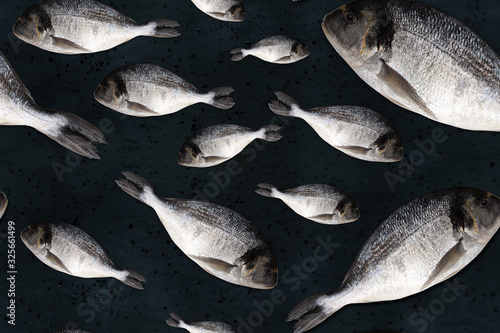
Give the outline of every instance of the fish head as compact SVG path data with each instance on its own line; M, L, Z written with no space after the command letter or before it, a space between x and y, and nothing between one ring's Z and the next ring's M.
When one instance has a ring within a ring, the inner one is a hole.
M391 48L390 47L394 33L392 21L389 11L385 9L384 1L378 0L358 0L342 6L327 14L323 19L322 28L327 38L330 43L343 59L347 61L350 66L354 68L364 65L368 60L377 54L383 49Z
M376 161L387 162L396 162L402 159L403 155L403 149L402 140L399 133L396 130L382 135L373 143L373 147L369 152L373 154L372 158Z
M359 210L356 204L352 199L347 197L341 200L337 205L336 210L335 208L336 214L336 223L340 223L340 224L353 222L359 219L360 215Z
M297 41L292 47L291 52L291 54L292 58L296 60L300 60L306 57L310 54L310 50L308 48L305 43Z
M51 37L53 30L50 17L44 9L38 4L29 9L21 15L14 25L13 30L14 35L22 40L27 42L36 46L40 46L46 43Z
M260 248L254 248L247 251L240 259L242 263L240 274L240 284L249 287L259 289L272 289L278 282L278 269L275 255L270 247L264 247Z
M127 109L127 104L128 96L127 89L125 81L121 77L121 76L115 73L111 73L99 84L94 93L94 97L97 101L105 106L117 111L122 111Z
M8 200L6 195L2 192L0 192L0 218L2 217L6 209L8 204Z
M451 209L452 219L457 226L457 223L463 231L477 240L486 242L490 240L492 236L496 233L500 226L500 198L488 192L475 189L467 189L461 197L455 200L463 203L461 206L462 209Z
M203 154L199 147L194 143L188 140L181 148L179 152L177 157L177 161L180 165L187 166L195 166L199 165L204 162L203 159Z
M246 16L245 11L245 9L242 3L238 3L229 8L225 14L225 16L226 20L235 22L239 22L244 21Z
M52 234L50 228L44 223L37 223L27 227L27 228L22 231L20 237L23 242L35 255L44 252L48 246L49 248L52 238Z

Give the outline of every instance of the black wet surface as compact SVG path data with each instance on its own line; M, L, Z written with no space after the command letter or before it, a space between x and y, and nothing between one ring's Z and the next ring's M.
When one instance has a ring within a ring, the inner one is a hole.
M22 42L12 35L11 28L18 16L35 2L23 0L0 2L0 47L40 105L70 111L102 127L110 144L99 146L101 161L79 158L32 128L0 127L0 189L8 195L9 205L0 225L1 288L2 311L7 312L7 221L15 221L17 235L28 225L43 220L58 220L76 224L99 242L118 267L132 268L147 277L144 291L134 290L112 279L83 279L59 273L42 264L16 237L16 327L2 321L0 332L41 332L76 327L92 332L176 332L164 323L172 311L190 321L219 320L241 328L241 332L292 332L293 325L284 321L290 309L314 293L337 289L364 241L384 218L405 202L432 190L460 185L480 188L500 195L496 171L500 162L500 134L465 131L440 124L395 106L364 84L335 52L324 36L319 23L326 13L341 5L343 1L303 0L245 1L247 20L242 23L220 22L202 13L188 0L103 1L140 22L161 17L179 20L181 36L174 39L138 38L111 50L95 54L69 56L51 53ZM280 142L265 144L259 142L235 158L237 174L227 176L227 163L208 169L189 169L176 164L176 155L183 142L196 130L214 124L231 123L258 128L274 119L266 104L274 99L274 90L285 91L306 107L341 104L356 104L372 108L388 117L401 133L406 154L404 162L382 165L353 159L327 145L302 119L286 119ZM203 271L173 244L153 210L124 193L114 183L123 169L135 172L149 179L163 197L200 198L234 209L256 224L273 244L279 264L280 280L274 291L255 290L228 284ZM459 289L444 284L400 301L347 306L311 332L360 332L375 329L390 329L411 332L500 332L498 251L500 243L497 235L477 259L450 281ZM173 71L202 90L230 84L237 90L231 95L237 104L229 111L198 104L171 115L155 118L129 118L102 106L93 99L93 91L105 75L119 67L136 62L151 62ZM356 200L362 217L355 223L339 226L325 226L303 219L279 201L255 195L256 184L264 181L285 188L311 183L326 183L339 186ZM292 65L272 65L251 56L238 63L230 61L230 50L276 34L294 35L308 45L312 55ZM428 2L465 22L495 49L500 51L499 24L500 3L491 0ZM321 256L313 260L316 247L327 241L338 244L326 260ZM444 139L426 153L417 143L431 139L434 132ZM391 188L386 179L389 174L399 176ZM409 156L418 164L408 167Z

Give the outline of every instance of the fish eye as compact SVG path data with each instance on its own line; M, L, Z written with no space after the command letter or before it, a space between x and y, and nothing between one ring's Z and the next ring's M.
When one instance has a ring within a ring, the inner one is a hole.
M270 267L266 267L265 270L266 273L269 274L273 272L273 269Z
M482 208L486 208L489 204L489 200L488 198L484 198L479 202L479 206Z
M353 13L348 11L344 15L344 20L349 24L354 24L357 20L357 16Z

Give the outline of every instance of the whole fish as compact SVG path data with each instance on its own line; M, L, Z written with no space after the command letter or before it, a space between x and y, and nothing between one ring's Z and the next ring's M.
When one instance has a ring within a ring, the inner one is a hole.
M13 27L13 32L15 36L28 43L45 50L63 54L81 54L105 51L139 36L147 36L165 38L175 37L181 35L173 28L180 25L175 21L164 19L156 19L143 24L137 23L130 18L110 7L94 0L44 0L35 5L22 14Z
M277 132L282 127L272 124L264 126L257 130L237 125L231 125L225 124L210 126L200 130L188 139L181 148L177 158L178 163L184 166L193 167L211 167L222 163L230 159L238 154L255 139L259 139L274 143L283 137Z
M380 114L370 109L357 106L336 106L318 107L305 110L292 98L283 92L274 92L279 100L269 103L269 109L278 115L301 118L309 124L323 140L335 148L352 157L371 162L396 162L402 159L403 153L403 148L400 134L388 120Z
M358 0L338 8L324 17L322 27L327 38L338 53L365 82L385 97L402 107L439 122L464 129L486 131L500 131L500 58L483 40L458 20L431 7L420 3L406 0Z
M3 216L6 210L8 204L8 200L6 195L2 192L0 192L0 219Z
M196 103L205 103L221 109L228 109L235 105L229 94L235 90L230 87L221 87L213 89L205 93L201 93L191 84L175 74L161 67L152 64L141 63L124 66L107 75L94 92L95 99L102 104L114 110L128 115L140 117L158 116L173 113Z
M236 48L231 51L232 56L231 60L235 61L239 61L249 55L256 57L268 62L279 64L288 64L296 62L305 58L310 54L308 47L302 42L292 37L280 35L266 38L256 43L247 49L243 48Z
M324 224L341 224L356 221L360 216L358 208L353 199L341 190L333 186L322 184L314 184L301 186L282 191L270 184L261 183L256 186L260 187L256 191L259 195L280 199L296 213L310 220Z
M150 183L142 177L130 172L122 172L126 179L116 181L119 187L133 197L152 207L156 212L167 232L178 248L207 272L225 281L235 284L258 289L271 289L277 284L278 270L275 256L270 244L256 226L236 212L224 207L204 201L159 197Z
M145 278L137 272L130 270L124 270L117 269L111 260L101 247L95 240L82 230L72 225L61 222L39 222L28 227L22 231L21 236L22 241L37 258L50 267L58 271L74 276L85 278L100 278L113 277L130 286L137 289L143 289L141 282L146 282Z
M245 9L243 3L239 0L192 0L195 6L202 11L212 17L222 21L239 22L244 21L245 17Z
M480 190L468 188L453 188L438 191L422 196L399 208L376 229L363 246L340 287L336 291L318 294L307 299L298 305L290 312L287 321L297 320L294 333L304 332L318 325L345 305L356 303L367 303L400 299L423 291L453 276L470 263L483 249L500 227L500 198L490 193Z
M99 159L96 148L91 142L106 143L103 133L98 129L83 119L75 115L68 112L43 108L37 105L27 88L4 55L0 51L0 125L15 125L32 127L67 148L80 155L94 159Z
M208 321L187 323L183 321L181 317L173 313L170 313L171 318L167 319L166 321L169 326L176 328L183 328L192 333L209 333L211 332L216 333L236 333L237 331L231 326L225 323L213 321Z

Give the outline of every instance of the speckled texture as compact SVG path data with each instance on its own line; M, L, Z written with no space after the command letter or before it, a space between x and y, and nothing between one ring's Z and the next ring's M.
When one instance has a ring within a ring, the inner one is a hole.
M241 24L216 21L185 0L102 1L139 22L161 17L179 20L181 36L171 39L137 38L106 52L72 56L53 54L17 40L11 33L12 24L34 1L0 2L0 47L38 103L74 113L103 128L109 145L99 145L101 161L81 159L31 128L0 127L0 190L8 195L9 205L0 222L0 258L1 262L0 305L7 306L5 273L7 221L15 220L17 233L32 223L54 219L71 223L88 232L117 264L135 269L147 278L144 291L134 290L113 279L79 279L52 270L36 259L17 237L17 327L1 322L0 332L45 332L64 329L67 323L74 322L79 329L91 332L183 332L165 325L170 311L193 321L222 321L237 327L250 316L253 324L264 323L252 332L290 333L294 324L284 322L289 311L306 297L339 286L360 248L377 226L402 204L436 189L463 185L478 188L500 195L497 169L500 165L500 134L465 131L437 123L396 106L363 83L328 43L320 27L323 16L344 3L338 0L269 1L259 0L245 2L247 17ZM273 245L280 269L277 302L269 311L272 292L235 286L199 271L199 267L174 246L152 209L128 196L113 183L123 169L135 172L152 181L162 195L177 198L200 198L231 208L255 223ZM376 164L353 159L323 142L305 122L285 118L274 121L283 127L281 140L270 144L256 141L234 159L238 165L228 171L229 162L209 169L184 168L175 162L179 147L193 132L211 125L227 123L257 128L277 117L267 107L277 90L285 91L308 106L352 104L371 108L387 117L401 133L406 155L400 163ZM227 84L236 89L231 96L237 104L230 110L221 110L199 103L169 116L148 118L126 117L99 104L93 98L94 90L105 75L128 63L149 62L163 67L196 84L200 91ZM468 286L436 316L427 310L432 319L422 332L461 333L500 332L500 293L498 257L500 238L495 236L483 252L451 281ZM409 319L420 320L419 308L427 309L441 299L444 283L417 295L398 301L347 306L311 332L318 333L340 332L355 333L372 330L403 330L409 333L421 332L423 325L412 325ZM356 199L361 215L359 221L335 227L306 222L285 205L254 193L256 184L265 182L284 188L314 183L334 184ZM291 65L269 64L251 56L241 62L231 62L229 51L277 34L294 35L309 46L312 55ZM428 2L460 19L499 52L498 30L500 3L492 1L445 0ZM326 260L323 244L328 241L338 244ZM385 177L396 176L391 189ZM65 172L55 174L54 167Z

